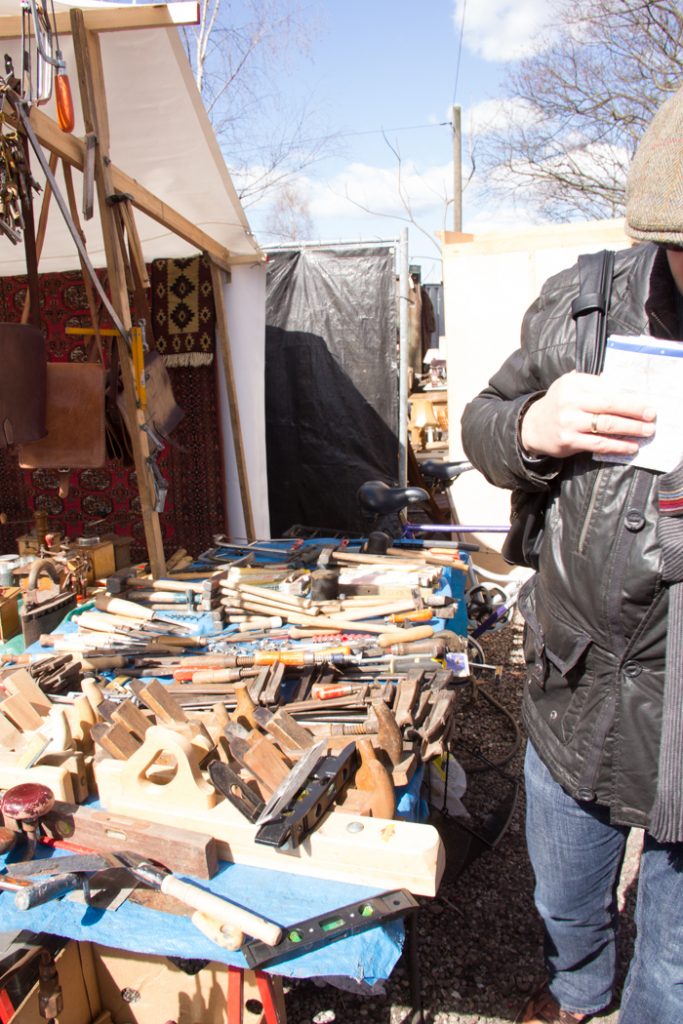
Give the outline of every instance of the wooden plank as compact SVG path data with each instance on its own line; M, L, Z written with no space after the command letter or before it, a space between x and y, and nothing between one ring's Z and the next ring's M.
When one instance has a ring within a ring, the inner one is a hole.
M86 29L82 10L72 8L70 15L84 122L86 132L94 132L97 140L95 154L95 174L111 301L126 330L130 331L131 317L126 279L124 253L119 242L116 225L118 213L107 201L114 191L109 160L109 128L101 53L97 36ZM150 452L148 435L141 429L144 422L143 411L137 408L132 362L128 345L124 339L116 336L123 387L121 398L125 420L129 430L135 466L148 557L152 574L157 578L164 575L166 568L159 517L155 507L153 484L148 464Z
M97 851L112 852L125 849L161 862L172 870L207 879L213 877L218 867L217 844L213 838L198 832L115 814L85 805L56 801L52 810L43 820L43 826L48 836Z

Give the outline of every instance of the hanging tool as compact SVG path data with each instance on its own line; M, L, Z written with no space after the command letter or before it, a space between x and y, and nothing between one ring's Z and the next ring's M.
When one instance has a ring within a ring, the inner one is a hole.
M56 25L53 29L45 0L22 0L22 87L25 100L41 105L45 104L50 99L54 85L57 120L61 130L68 133L73 131L75 122L74 107L66 66L59 43ZM29 14L31 18L38 57L35 91L31 77Z

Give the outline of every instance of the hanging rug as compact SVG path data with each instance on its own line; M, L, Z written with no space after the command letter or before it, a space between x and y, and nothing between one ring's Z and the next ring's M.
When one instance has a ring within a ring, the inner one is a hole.
M151 281L153 326L156 346L168 366L195 366L212 364L215 344L215 314L209 258L198 256L185 259L162 259L152 262Z

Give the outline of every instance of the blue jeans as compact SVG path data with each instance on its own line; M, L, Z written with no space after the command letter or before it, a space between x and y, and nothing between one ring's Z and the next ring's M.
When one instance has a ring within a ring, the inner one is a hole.
M610 1004L615 974L618 913L617 887L629 829L610 824L607 809L573 799L555 782L529 742L526 753L525 774L527 804L526 830L528 849L536 879L535 902L545 927L545 954L551 992L563 1008L572 1012L595 1013ZM636 913L637 934L634 952L622 997L619 1024L683 1024L683 844L661 845L646 833L640 867Z

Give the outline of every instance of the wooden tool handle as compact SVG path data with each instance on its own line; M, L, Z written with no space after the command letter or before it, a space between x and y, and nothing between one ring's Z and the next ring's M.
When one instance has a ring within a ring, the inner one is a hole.
M105 594L97 594L95 598L95 607L100 611L129 618L142 619L152 619L154 614L152 610L136 602L120 598L112 597Z
M244 944L244 934L239 929L224 924L196 909L191 916L192 923L213 942L228 950L237 950Z
M282 930L279 926L232 903L225 899L171 875L166 875L161 884L161 891L176 898L197 910L221 923L240 930L272 946L277 945L282 937Z
M412 628L405 628L383 633L379 636L377 642L380 647L385 648L397 643L407 643L432 637L434 634L434 630L432 626L425 625Z

